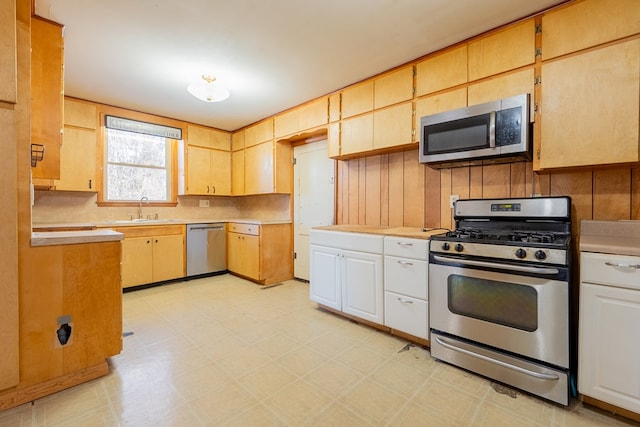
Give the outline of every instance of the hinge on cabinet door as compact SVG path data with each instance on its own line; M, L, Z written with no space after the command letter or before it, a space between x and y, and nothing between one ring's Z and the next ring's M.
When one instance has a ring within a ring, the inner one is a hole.
M535 25L535 34L541 34L542 32L542 24L539 24Z
M534 81L534 85L540 85L541 83L541 76L535 76Z
M89 179L88 184L89 189L92 189L92 181L93 180Z
M534 103L533 108L534 112L538 112L538 103Z
M537 149L536 154L538 160L540 160L541 156L541 150L539 149Z
M296 158L292 158L292 164L295 165L296 163Z
M542 48L536 48L535 51L535 57L541 57L542 55Z
M293 254L293 258L296 259L297 259L297 254L295 251Z

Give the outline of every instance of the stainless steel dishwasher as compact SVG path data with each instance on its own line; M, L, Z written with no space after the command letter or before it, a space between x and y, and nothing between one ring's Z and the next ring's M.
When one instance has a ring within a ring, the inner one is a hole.
M227 267L226 242L226 231L225 223L200 223L196 224L187 224L187 234L186 238L187 246L187 276L194 276L226 271Z

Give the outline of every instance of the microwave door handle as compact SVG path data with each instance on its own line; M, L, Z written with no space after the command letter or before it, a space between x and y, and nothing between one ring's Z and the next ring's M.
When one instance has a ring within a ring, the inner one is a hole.
M495 137L496 115L496 111L491 111L490 114L489 135L489 147L491 148L495 148Z

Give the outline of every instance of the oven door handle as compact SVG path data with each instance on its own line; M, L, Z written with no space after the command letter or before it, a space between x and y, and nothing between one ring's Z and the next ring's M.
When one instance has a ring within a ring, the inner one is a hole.
M468 350L460 348L446 342L440 337L434 337L437 343L448 349L459 352L469 356L477 358L487 362L495 364L505 368L513 370L520 373L540 379L547 380L559 380L559 376L555 374L551 374L534 371L495 359L484 355L478 354Z
M522 272L538 274L551 275L559 274L559 270L555 268L537 267L513 265L502 264L483 261L456 258L452 258L434 255L434 260L442 262L450 262L464 265L473 266L493 268Z

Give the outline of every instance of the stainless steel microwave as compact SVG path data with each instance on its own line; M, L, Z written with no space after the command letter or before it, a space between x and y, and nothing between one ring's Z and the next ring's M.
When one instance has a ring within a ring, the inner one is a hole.
M420 148L419 161L435 168L453 167L466 165L524 160L531 159L530 128L530 94L523 94L503 99L422 117L420 121Z

